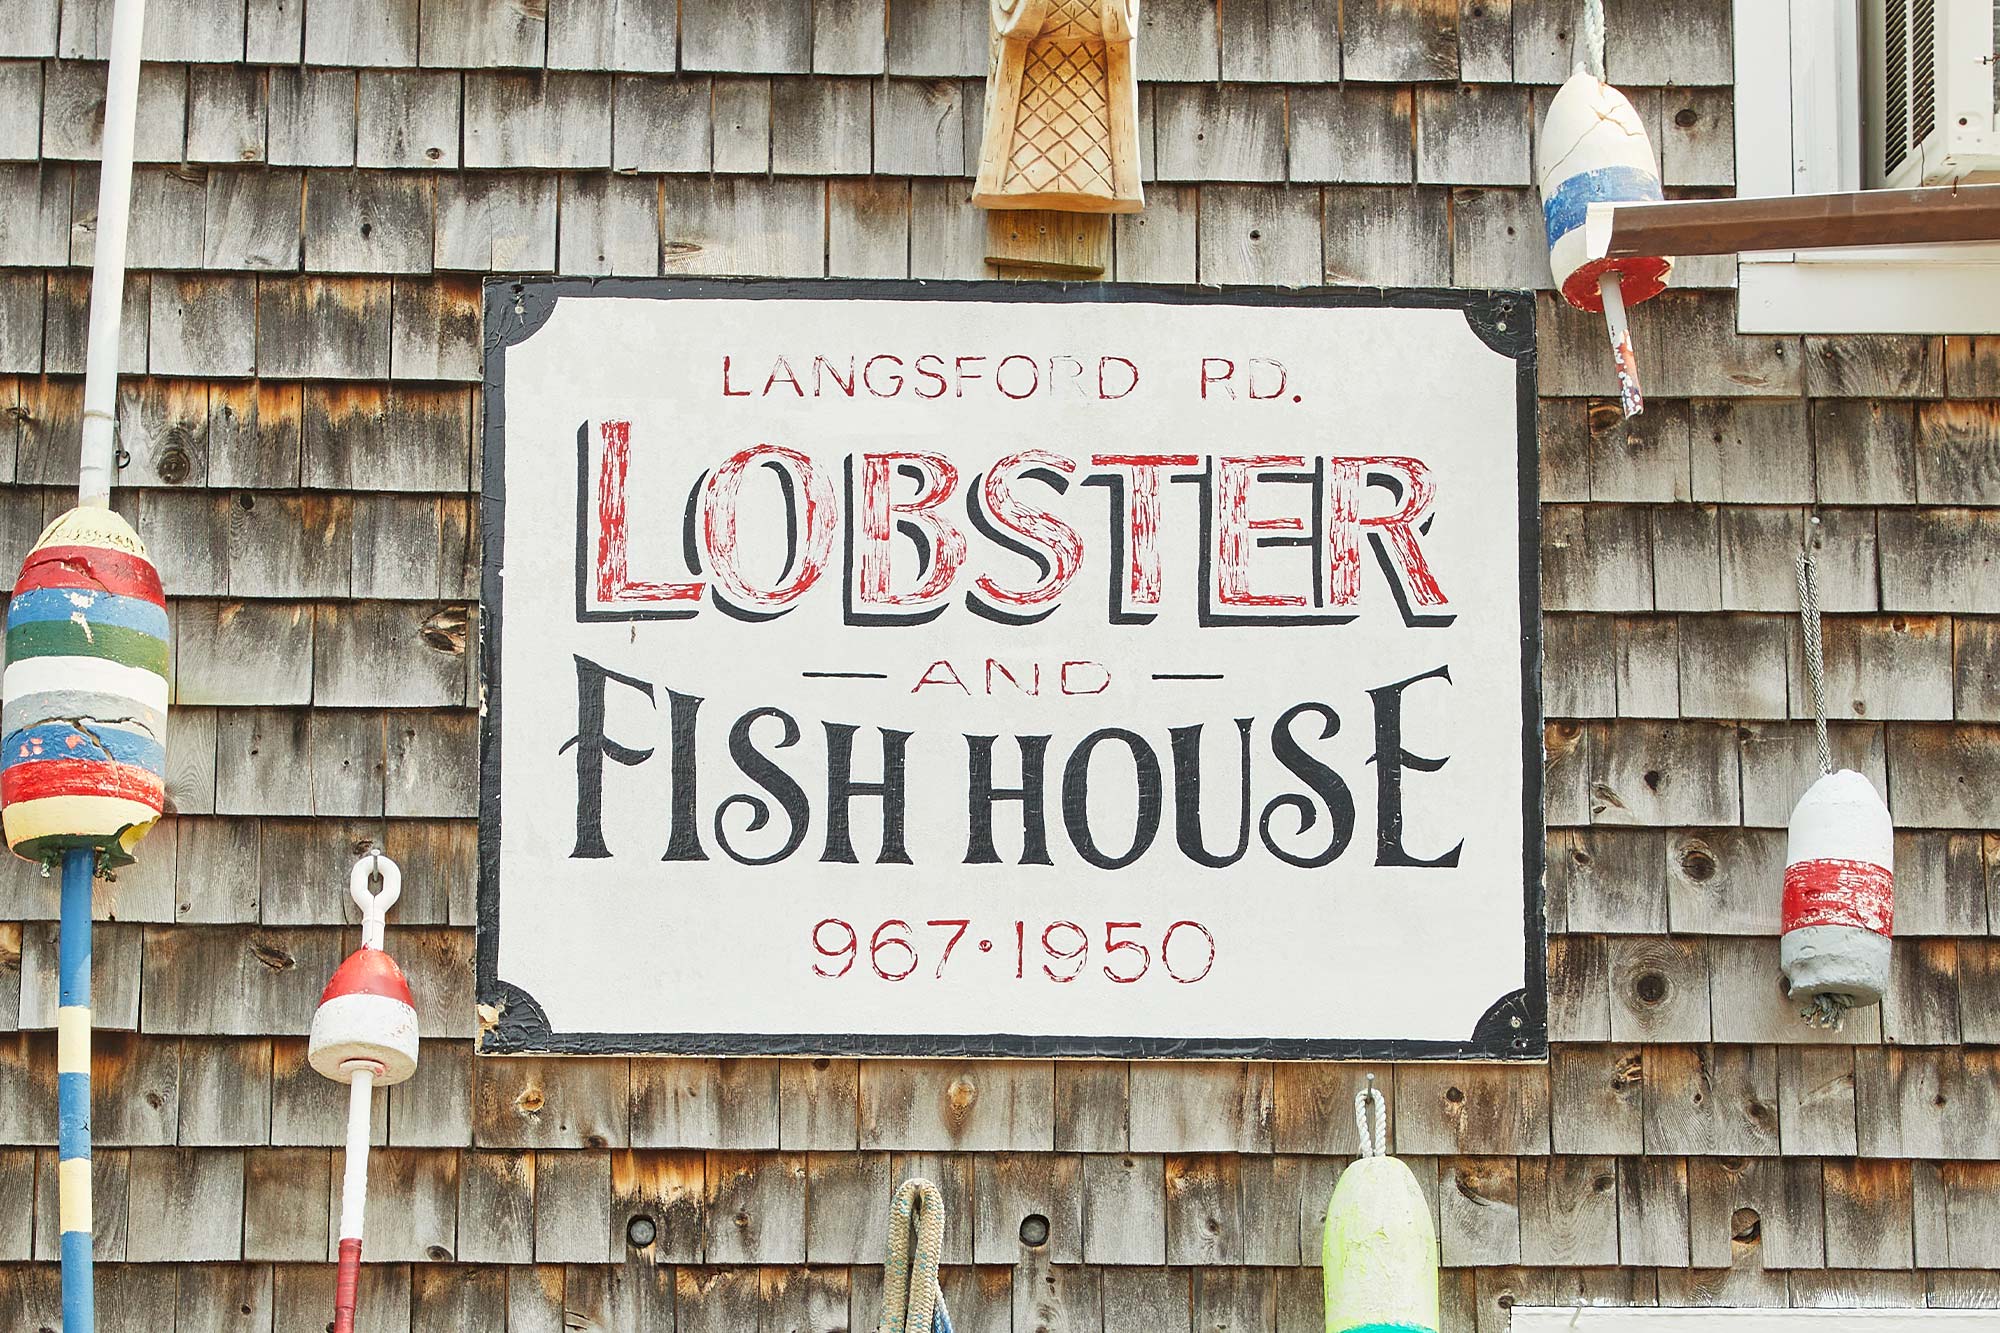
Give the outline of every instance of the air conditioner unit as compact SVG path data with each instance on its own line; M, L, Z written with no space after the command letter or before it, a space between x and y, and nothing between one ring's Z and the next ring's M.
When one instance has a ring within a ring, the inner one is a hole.
M2000 0L1862 0L1862 42L1865 164L1870 188L1901 188L2000 179L2000 66L1995 63L1995 34L2000 25Z

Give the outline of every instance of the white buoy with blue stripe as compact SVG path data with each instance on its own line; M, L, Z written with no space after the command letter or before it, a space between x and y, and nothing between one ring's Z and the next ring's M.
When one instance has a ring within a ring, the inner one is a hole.
M1539 180L1553 279L1567 302L1576 308L1605 314L1616 364L1622 409L1628 418L1643 411L1643 398L1625 310L1658 294L1665 286L1673 264L1669 257L1607 257L1587 224L1591 205L1655 202L1663 199L1661 178L1646 129L1628 100L1599 76L1580 66L1551 102L1538 146ZM1584 48L1598 72L1603 70L1602 16L1599 0L1586 0Z

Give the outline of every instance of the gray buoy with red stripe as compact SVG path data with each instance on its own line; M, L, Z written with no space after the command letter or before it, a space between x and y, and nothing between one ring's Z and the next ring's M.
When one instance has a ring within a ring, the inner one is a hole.
M1826 1024L1836 1023L1847 1008L1878 1004L1889 982L1893 909L1893 826L1887 806L1866 777L1850 769L1824 775L1801 797L1791 817L1783 899L1781 961L1791 997L1811 1001L1805 1017Z

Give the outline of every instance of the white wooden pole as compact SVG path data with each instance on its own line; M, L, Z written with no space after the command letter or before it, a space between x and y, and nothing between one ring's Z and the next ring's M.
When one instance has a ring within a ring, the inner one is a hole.
M79 504L88 507L108 507L117 457L115 432L122 307L128 238L138 79L146 0L115 0L105 104L89 316L79 475Z

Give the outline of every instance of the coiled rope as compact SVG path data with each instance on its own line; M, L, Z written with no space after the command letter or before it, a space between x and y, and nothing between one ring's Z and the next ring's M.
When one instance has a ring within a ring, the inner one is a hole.
M882 1311L877 1333L952 1333L938 1282L944 1231L944 1212L939 1188L927 1180L911 1179L899 1186L892 1205L888 1255L884 1273Z

